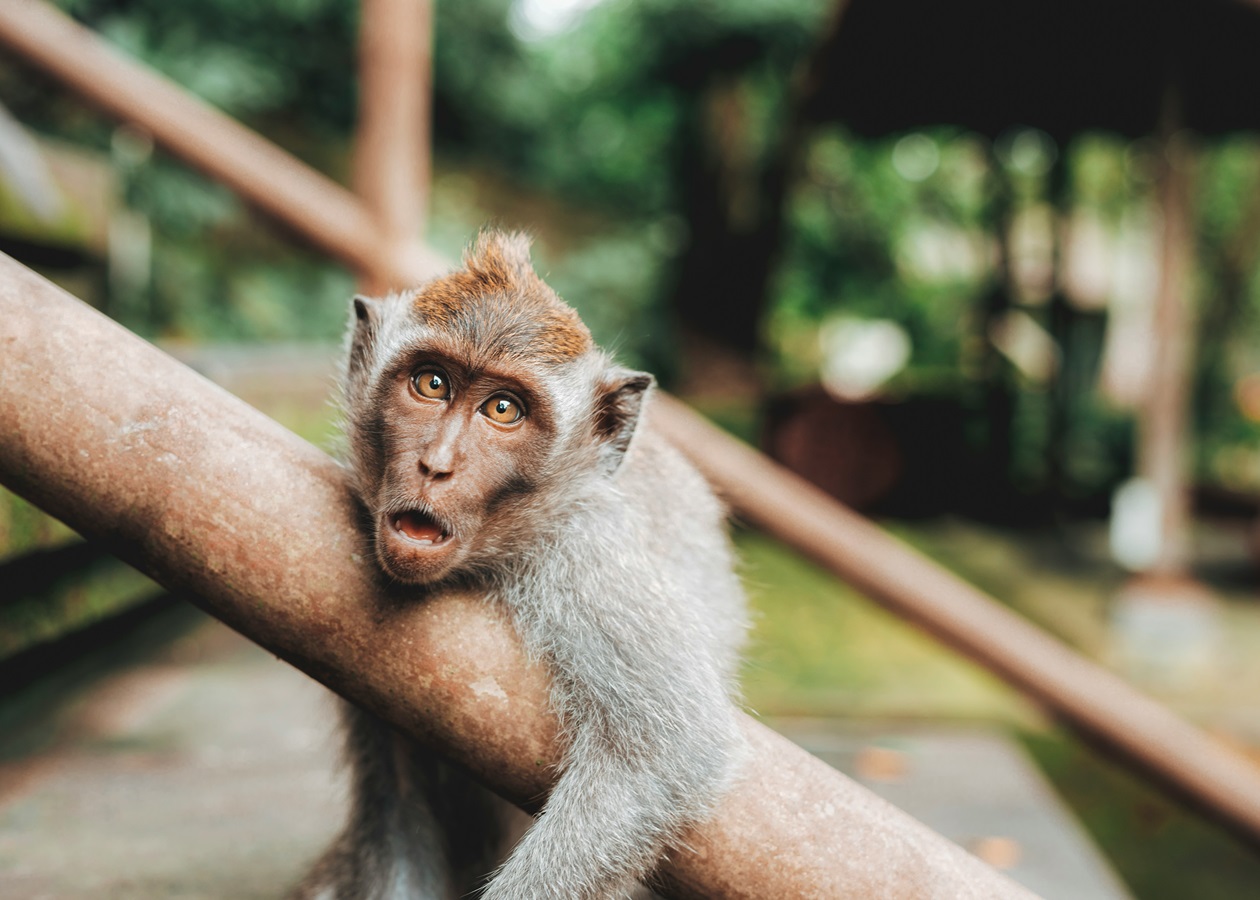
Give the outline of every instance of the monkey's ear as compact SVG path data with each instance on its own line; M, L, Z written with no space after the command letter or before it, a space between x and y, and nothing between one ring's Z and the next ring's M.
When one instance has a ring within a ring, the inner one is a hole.
M651 374L619 368L612 368L606 371L598 386L594 416L594 436L601 447L606 469L610 473L618 468L631 442L641 414L645 397L655 380Z
M382 301L359 294L353 297L352 304L354 315L350 337L349 363L351 374L356 373L363 369L371 356L377 331L382 315Z
M355 316L356 326L375 323L379 318L380 301L357 293L353 298L352 303Z

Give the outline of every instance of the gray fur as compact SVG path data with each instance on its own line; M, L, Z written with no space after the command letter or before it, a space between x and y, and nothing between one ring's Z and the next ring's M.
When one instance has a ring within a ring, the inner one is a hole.
M480 535L458 578L476 583L507 610L529 654L549 667L552 677L551 701L567 742L560 777L544 809L481 893L482 900L603 900L627 897L689 825L708 816L734 776L743 748L735 717L735 669L746 626L744 602L724 528L724 511L696 471L652 429L652 399L646 376L618 369L597 349L568 362L539 365L537 374L549 387L555 437L530 474L530 491L509 498ZM502 810L457 770L400 738L364 712L347 714L347 749L354 776L353 807L345 830L294 895L301 900L385 900L451 898L476 889L466 873L479 864L490 875L489 855L501 832ZM375 302L369 320L356 326L345 390L347 431L356 487L367 507L391 503L388 454L376 391L433 335L434 327L409 315L406 295ZM608 437L599 433L602 382L639 378L615 398L623 430ZM418 603L439 584L415 588Z

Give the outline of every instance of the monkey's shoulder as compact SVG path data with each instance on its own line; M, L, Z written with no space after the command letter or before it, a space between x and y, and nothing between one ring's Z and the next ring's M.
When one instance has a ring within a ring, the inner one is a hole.
M671 512L694 525L711 523L717 527L725 519L726 511L706 480L687 458L664 434L655 424L654 417L648 415L638 430L622 465L615 476L623 488L623 494L651 506L658 514Z

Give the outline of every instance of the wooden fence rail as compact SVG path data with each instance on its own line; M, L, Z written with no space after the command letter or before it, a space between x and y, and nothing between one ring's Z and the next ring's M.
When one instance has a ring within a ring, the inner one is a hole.
M389 603L376 585L370 554L363 554L345 481L336 463L268 418L9 259L0 260L0 481L181 595L191 595L207 611L332 688L456 759L486 783L528 809L545 796L556 759L556 723L548 712L545 673L528 664L506 620L479 596L450 594L410 603ZM754 752L745 775L711 822L690 834L661 871L676 897L959 898L1029 898L1031 894L747 716L743 723Z

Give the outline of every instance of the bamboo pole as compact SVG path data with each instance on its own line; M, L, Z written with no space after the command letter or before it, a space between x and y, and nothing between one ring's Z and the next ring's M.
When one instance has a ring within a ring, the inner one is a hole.
M6 257L0 260L0 481L150 575L323 683L449 755L508 798L533 809L556 772L557 723L548 711L546 673L526 659L508 622L479 596L457 592L416 599L387 594L362 547L343 473L332 460L258 412ZM753 751L742 778L710 822L692 831L662 866L670 897L1029 898L1033 895L745 715L743 725Z
M362 0L359 47L359 111L353 171L354 189L380 226L384 238L398 253L406 255L408 245L423 233L431 173L429 121L431 84L432 0ZM368 273L362 288L370 294L411 284L392 284Z
M1260 770L1101 668L1005 609L1001 604L962 581L676 403L663 402L655 420L696 463L740 514L818 561L883 604L960 649L1064 718L1147 770L1254 843L1260 844ZM92 36L37 0L8 0L0 5L0 40L40 64L80 50ZM367 259L384 278L401 281L427 278L444 266L435 254L413 241L411 249ZM268 207L280 220L314 240L333 210L292 207L279 199ZM249 170L241 179L252 184L266 184L279 151L253 155L244 146L231 148L233 157ZM164 124L177 154L203 120L176 112ZM114 55L93 51L90 55L103 70L82 73L88 80L131 80L104 70L140 68ZM117 100L115 109L145 128L154 114L141 96ZM329 251L352 266L362 259L352 247L330 242ZM20 42L14 35L25 31L28 19L35 20L30 33ZM217 135L223 141L235 140L230 130ZM309 171L302 177L313 182L321 177ZM285 167L301 167L290 159Z

